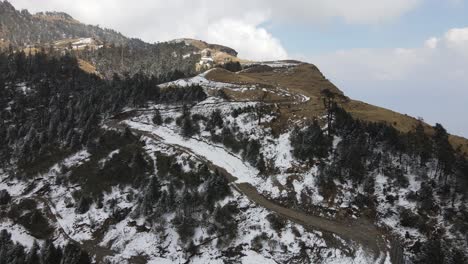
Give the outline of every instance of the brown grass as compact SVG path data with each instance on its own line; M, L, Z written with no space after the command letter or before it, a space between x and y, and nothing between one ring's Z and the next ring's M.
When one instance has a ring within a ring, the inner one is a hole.
M23 51L26 55L30 55L28 54L34 55L40 52L40 48L32 47L28 47L30 48L24 48Z
M355 117L364 120L372 122L384 122L397 128L399 131L406 132L412 131L417 125L419 121L417 119L407 115L402 114L383 108L365 103L360 101L351 100L347 103L343 104L344 108L349 112Z
M193 46L197 48L198 49L202 50L208 47L208 45L207 43L200 40L192 39L184 38L186 39L182 39L187 43L188 43Z
M9 46L9 42L2 39L0 39L0 49L7 49Z
M265 92L259 89L254 90L242 91L237 91L226 89L224 89L224 91L228 96L231 100L240 101L262 101L262 100L270 102L275 101L280 101L286 99L288 98L286 98L276 94L268 92Z
M248 62L247 60L243 60L234 56L231 55L225 52L220 51L211 45L203 41L194 39L189 39L187 38L183 40L201 51L207 48L211 50L213 59L215 63L220 64L226 61L241 62L241 63Z
M467 156L468 156L468 139L458 136L452 135L449 138L449 140L453 146L457 149L460 148L461 151Z
M84 60L80 59L78 59L79 67L84 71L88 73L97 75L101 77L100 75L94 66L90 63Z
M339 103L356 118L369 122L384 122L403 132L408 132L414 129L419 122L416 118L387 109L347 98L335 85L325 78L318 68L310 64L300 64L299 66L287 69L272 69L271 71L257 72L244 72L234 73L221 69L217 69L213 70L206 75L206 79L221 82L250 85L254 84L267 89L274 89L277 87L288 90L292 93L298 93L310 97L309 102L284 105L284 104L277 107L280 117L272 126L274 132L279 132L289 127L292 123L305 118L309 120L317 118L325 113L321 93L322 89L327 89L339 95ZM462 151L468 154L468 139L457 136L450 136L450 141L455 148L461 148ZM258 91L249 93L245 92L241 95L230 92L229 95L235 98L248 99L254 100L259 97ZM432 127L425 123L426 131L430 134L434 133Z
M216 64L217 63L222 63L227 61L231 61L236 62L240 61L240 59L224 52L214 51L213 58Z
M220 82L238 84L261 84L266 83L261 80L249 77L244 74L238 73L234 73L221 68L218 68L211 70L206 76L207 79Z
M300 92L300 93L310 97L320 97L321 90L327 88L338 94L343 94L337 87L327 80L315 66L310 64L302 64L297 67L290 69L280 69L264 72L244 72L234 73L221 69L216 69L208 73L206 77L211 80L215 81L240 84L258 84L268 86L287 88L293 92Z

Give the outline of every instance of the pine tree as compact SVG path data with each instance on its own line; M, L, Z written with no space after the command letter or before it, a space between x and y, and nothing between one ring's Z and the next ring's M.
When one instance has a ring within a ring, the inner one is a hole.
M156 177L152 177L148 185L145 190L142 203L141 204L141 214L147 216L151 215L153 212L154 204L158 203L158 202L161 197L160 183Z
M221 112L218 108L217 110L213 111L211 114L206 126L206 130L209 131L214 130L212 129L218 128L222 129L223 127L224 122L222 117Z
M243 158L253 166L256 166L258 161L258 159L260 152L261 146L258 140L257 140L251 139L253 140L249 140L243 154Z
M40 263L39 248L39 246L36 240L35 240L32 247L29 252L26 258L26 264L35 264Z
M87 212L88 212L92 202L91 198L84 196L82 196L77 204L75 211L78 214L84 214Z
M327 157L331 144L331 140L323 134L323 132L317 121L314 121L313 123L302 130L296 127L292 133L290 138L291 144L293 148L293 155L297 158L305 161L306 160L310 162L315 158L323 158Z
M443 246L440 239L432 239L425 242L425 243L423 247L422 252L419 256L419 258L416 262L416 264L437 264L446 263L445 261L446 253L445 253L443 248L441 247Z
M185 138L189 138L193 136L196 132L196 128L190 116L186 116L182 121L182 134Z
M41 253L42 263L46 264L60 264L61 258L61 249L55 247L51 240L46 240L41 249Z
M161 125L162 123L162 118L159 110L157 108L154 113L153 119L152 120L155 125Z
M68 243L65 248L63 254L62 262L60 263L67 264L89 264L91 263L91 259L88 253L87 252L82 250L77 244L73 243Z
M333 109L333 107L335 103L335 95L330 89L326 88L321 91L321 95L323 96L323 101L325 109L327 113L327 126L328 136L331 136L332 134Z
M224 198L230 194L230 187L229 187L227 179L223 176L217 171L209 177L207 183L206 201L210 210L213 210L215 202L219 200Z
M0 205L4 205L8 204L11 200L11 196L7 190L0 190Z
M442 174L444 174L444 182L446 183L449 175L453 172L453 166L455 162L455 158L454 151L448 139L448 134L444 127L440 124L436 124L434 128L435 132L433 138L434 141L436 158L438 159L440 172Z
M421 120L416 127L415 132L411 135L413 139L414 149L415 154L420 157L420 162L421 164L425 164L432 156L432 143L430 138L426 134Z

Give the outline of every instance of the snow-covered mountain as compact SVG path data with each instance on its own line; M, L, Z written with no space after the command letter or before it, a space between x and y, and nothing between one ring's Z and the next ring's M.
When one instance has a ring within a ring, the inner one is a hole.
M221 64L237 62L237 52L231 48L192 39L181 39L168 42L150 44L138 39L128 38L115 31L81 23L65 13L57 12L43 12L32 14L25 10L19 11L6 0L0 2L0 50L9 50L10 46L23 50L27 54L42 51L58 55L70 53L79 58L83 69L109 79L116 73L122 76L126 74L134 75L140 73L162 77L170 75L181 76L190 76Z
M333 84L313 65L296 61L251 62L238 59L235 50L187 38L154 45L124 38L125 46L108 45L101 35L83 33L64 38L51 37L49 46L15 44L11 35L1 41L15 45L0 52L0 231L0 263L388 263L466 263L468 243L468 181L467 140L447 134L442 125L432 127L417 119L351 99ZM80 23L63 13L32 14L17 11L6 2L0 2L1 13L30 19L45 19L54 23Z

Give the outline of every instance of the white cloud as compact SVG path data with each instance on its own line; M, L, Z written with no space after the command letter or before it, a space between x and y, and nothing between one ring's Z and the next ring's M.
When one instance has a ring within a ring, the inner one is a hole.
M463 54L464 55L468 56L468 27L464 28L455 28L450 30L445 34L444 39L445 42L448 48L455 50L455 51Z
M279 40L275 38L265 29L254 24L250 24L243 21L230 19L224 19L216 23L212 24L200 35L202 39L210 42L223 43L229 43L228 45L236 48L239 53L245 58L256 60L263 60L284 59L288 58L287 52L282 46ZM226 32L230 32L227 35Z
M425 46L427 48L433 49L437 48L439 41L439 39L435 37L433 37L431 38L427 40L426 39Z
M359 49L341 50L336 52L325 54L308 59L317 62L331 74L346 83L346 80L393 81L398 81L407 80L413 78L423 77L428 80L435 78L444 79L448 79L452 78L461 72L468 72L468 60L461 55L468 54L468 28L449 29L441 38L434 37L427 39L421 47L411 48L377 49ZM468 83L468 76L462 76L461 78Z
M399 17L417 7L423 0L355 0L351 1L347 0L296 0L290 1L276 0L266 1L266 3L270 3L270 8L276 16L288 19L312 21L316 21L321 19L340 18L349 23L368 24L378 23Z
M119 0L82 0L78 1L66 0L10 0L18 8L29 8L32 12L54 10L67 12L76 18L86 23L97 24L120 31L131 37L138 37L150 42L163 41L184 37L200 38L210 42L227 45L239 50L239 56L249 59L277 59L286 58L287 54L278 39L271 35L263 25L269 22L306 23L313 25L318 21L325 21L338 18L348 23L372 24L396 18L415 8L423 0L292 0L288 1L280 0L247 0L229 1L207 0L198 1L184 0L141 0L137 1Z

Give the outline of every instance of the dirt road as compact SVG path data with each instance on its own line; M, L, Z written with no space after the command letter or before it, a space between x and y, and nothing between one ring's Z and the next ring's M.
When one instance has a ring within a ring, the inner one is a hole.
M197 150L176 144L167 144L162 136L146 131L141 130L134 128L130 128L132 132L146 137L174 148L180 151L188 154L196 158L200 161L208 165L212 170L217 170L230 181L232 186L238 191L244 195L251 201L256 204L280 215L296 223L308 228L330 233L335 234L346 240L355 242L374 253L376 263L384 263L386 254L390 251L388 244L385 238L385 232L380 230L372 223L364 219L355 220L351 219L345 222L327 219L319 216L310 215L298 210L287 208L269 200L259 193L256 188L247 183L236 183L237 178L225 169L215 164L211 161L197 153ZM115 120L107 123L108 126L117 129L121 129L126 126Z

